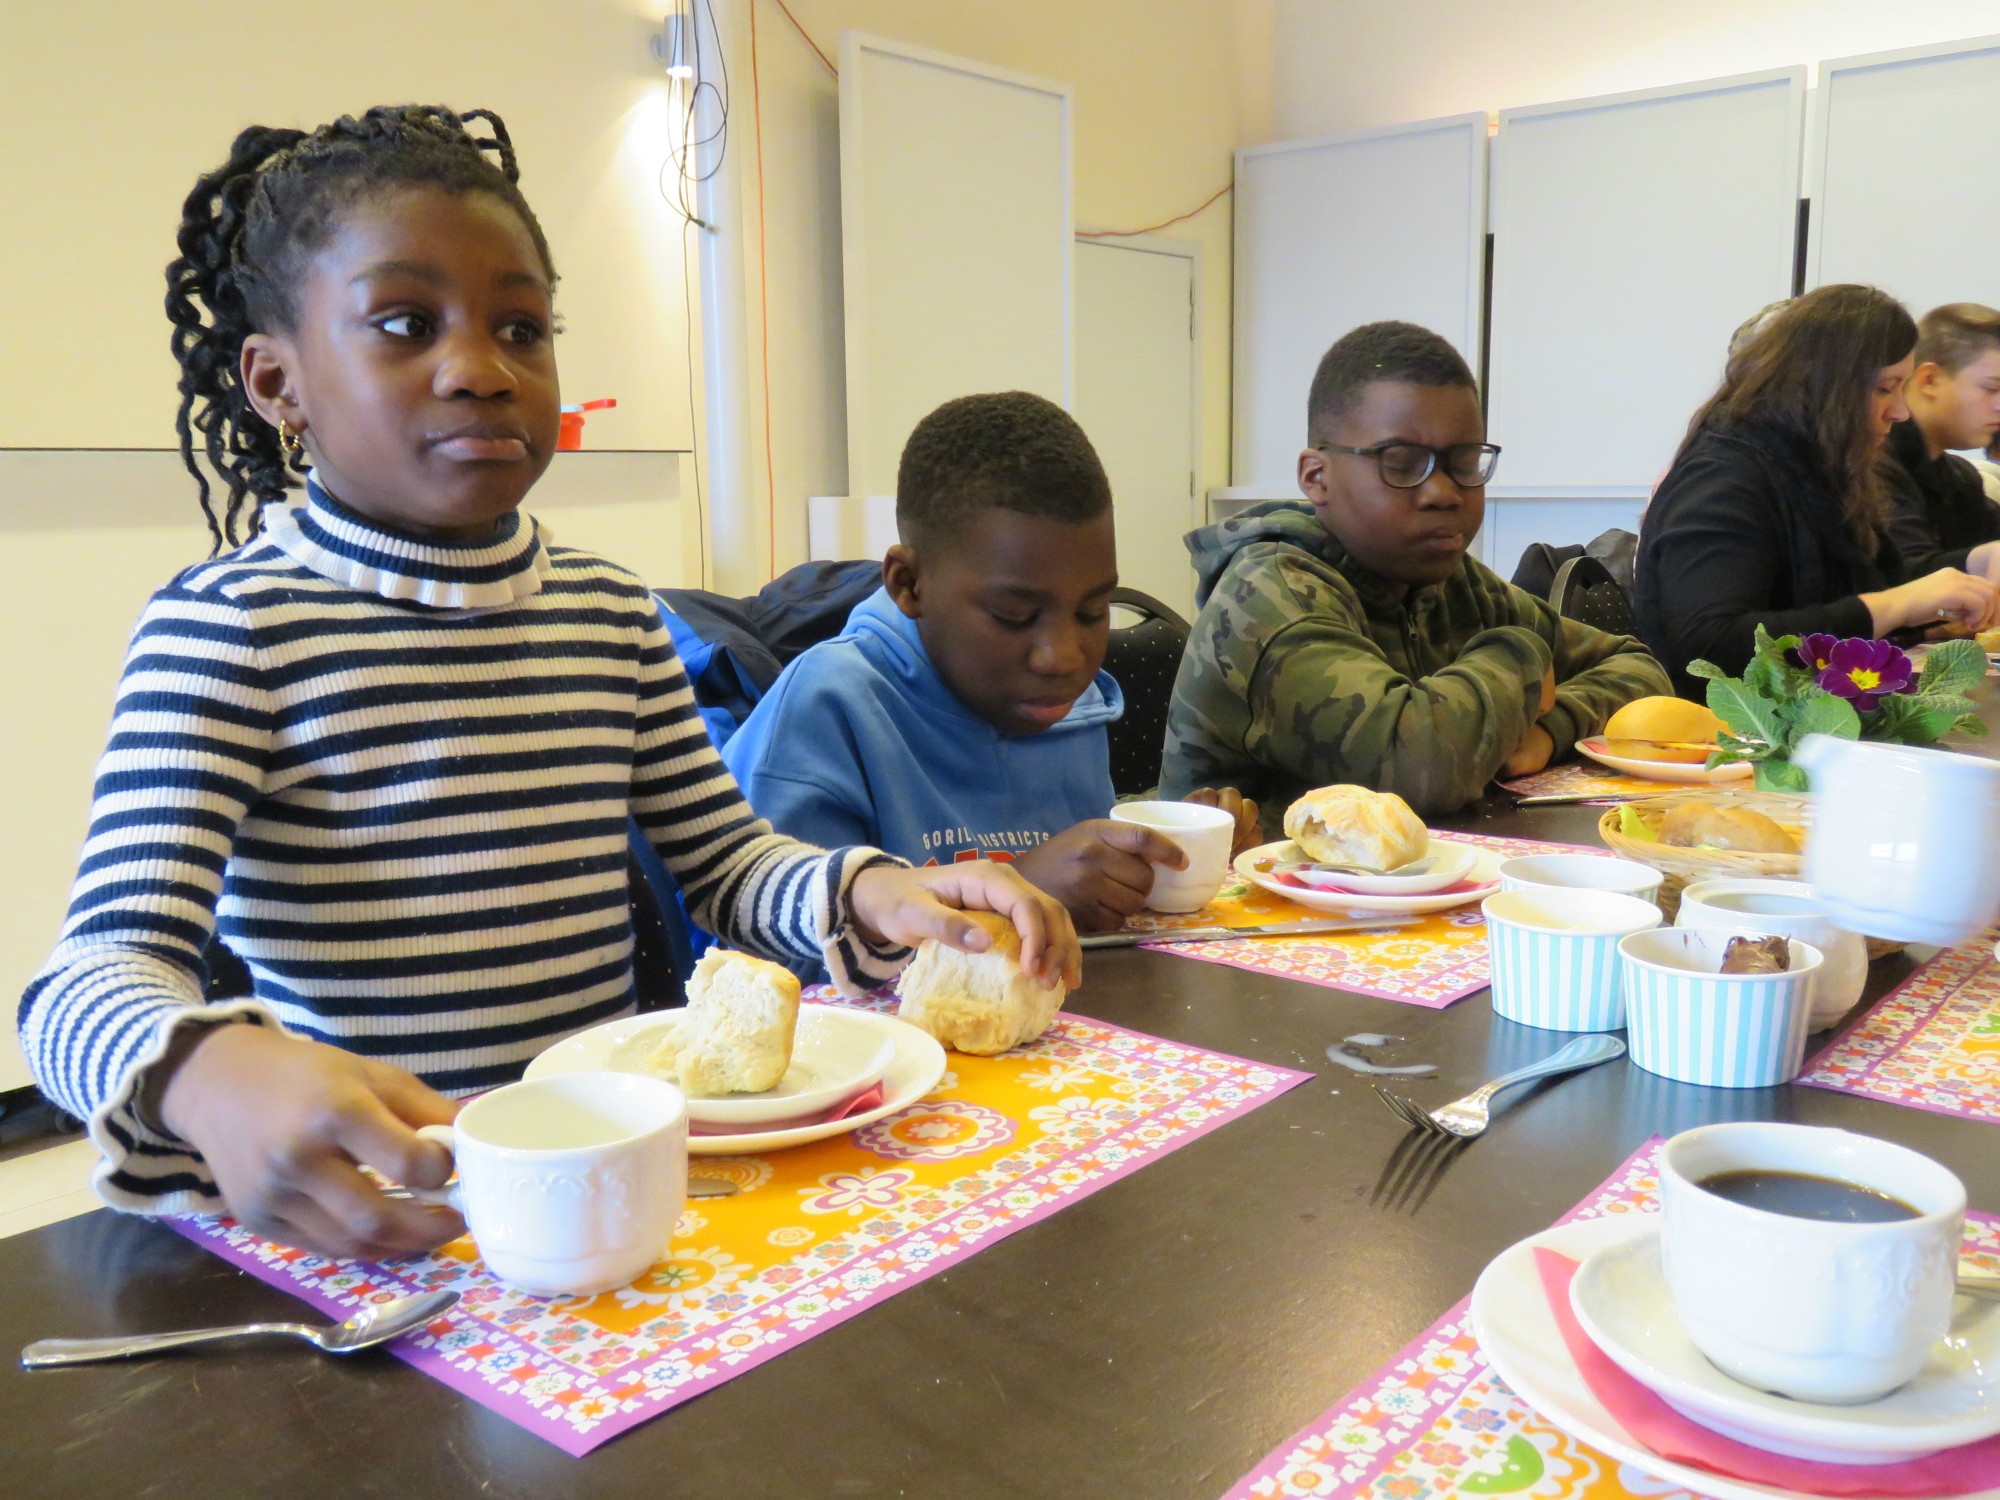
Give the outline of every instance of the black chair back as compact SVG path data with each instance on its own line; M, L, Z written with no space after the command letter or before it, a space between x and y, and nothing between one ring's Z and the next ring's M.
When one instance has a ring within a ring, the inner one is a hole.
M1550 591L1549 602L1558 614L1612 634L1630 636L1637 635L1637 621L1628 592L1599 559L1587 555L1573 558L1560 566Z
M1111 630L1104 664L1124 693L1125 711L1108 729L1113 790L1121 797L1150 790L1158 785L1163 756L1165 733L1173 686L1190 633L1190 625L1166 604L1137 590L1119 588L1112 594L1112 606L1140 617L1136 623Z

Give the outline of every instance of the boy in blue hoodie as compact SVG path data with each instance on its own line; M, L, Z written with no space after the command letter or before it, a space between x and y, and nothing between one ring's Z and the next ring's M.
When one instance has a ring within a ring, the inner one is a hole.
M840 636L814 647L792 662L725 748L724 757L759 815L793 837L872 844L920 865L984 858L1013 862L1018 872L1065 903L1081 930L1114 930L1146 903L1154 862L1180 869L1180 848L1154 830L1106 818L1113 803L1106 728L1123 710L1122 692L1102 664L1117 577L1110 487L1083 430L1059 407L1038 396L1012 391L951 400L918 423L901 456L897 487L898 542L883 561L883 587L855 608ZM1190 798L1223 805L1213 793Z

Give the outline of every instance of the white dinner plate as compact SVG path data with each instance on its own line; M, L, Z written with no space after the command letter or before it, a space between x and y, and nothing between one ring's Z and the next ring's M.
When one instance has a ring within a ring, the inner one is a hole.
M776 1085L762 1092L687 1099L690 1122L705 1126L767 1127L781 1122L808 1120L873 1087L882 1077L894 1052L894 1040L876 1015L842 1006L803 1004L799 1007L790 1066ZM614 1071L652 1073L649 1063L656 1050L683 1022L684 1009L652 1013L652 1025L626 1032L610 1049L603 1065Z
M1374 895L1294 886L1276 880L1270 873L1256 869L1259 862L1304 862L1304 854L1292 840L1281 840L1244 851L1233 861L1236 873L1251 884L1316 911L1346 914L1398 917L1447 910L1483 899L1498 890L1498 867L1503 856L1477 846L1470 846L1475 857L1465 875L1466 889L1399 895Z
M1746 779L1754 776L1754 766L1746 762L1728 764L1711 771L1701 764L1639 760L1610 754L1601 738L1587 738L1576 742L1576 749L1590 759L1608 767L1639 778L1673 783L1692 784L1722 783Z
M1691 1420L1743 1443L1799 1458L1858 1465L1893 1463L1979 1440L2000 1431L2000 1307L1966 1297L1957 1303L1952 1337L1941 1342L1913 1380L1877 1401L1841 1407L1795 1400L1744 1385L1720 1371L1692 1344L1676 1313L1662 1270L1659 1214L1637 1215L1632 1236L1601 1248L1581 1265L1572 1284L1571 1303L1579 1322L1609 1358Z
M1540 1245L1583 1262L1605 1246L1616 1244L1648 1228L1645 1215L1620 1214L1557 1226L1510 1247L1486 1266L1471 1297L1471 1322L1483 1353L1507 1385L1541 1417L1614 1460L1716 1500L1814 1500L1802 1492L1740 1480L1668 1461L1634 1441L1598 1402L1571 1359L1547 1303L1532 1251ZM1962 1495L1955 1500L2000 1500L2000 1488Z
M1341 894L1400 896L1429 894L1459 882L1475 866L1477 850L1472 845L1435 838L1424 856L1387 873L1360 875L1344 872L1293 872L1316 888Z
M943 1047L925 1032L891 1015L855 1010L850 1012L880 1027L895 1047L881 1080L883 1097L879 1106L842 1118L783 1128L746 1128L734 1134L690 1135L689 1151L692 1156L734 1155L775 1151L850 1132L917 1102L935 1088L947 1065ZM660 1024L660 1012L604 1023L558 1042L530 1061L523 1076L534 1078L581 1071L616 1070L612 1061L617 1049L635 1035Z

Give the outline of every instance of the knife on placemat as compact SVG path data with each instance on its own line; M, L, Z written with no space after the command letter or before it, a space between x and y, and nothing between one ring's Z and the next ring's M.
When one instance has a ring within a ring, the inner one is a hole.
M1228 940L1278 936L1300 936L1337 932L1402 927L1420 919L1416 916L1359 916L1318 918L1234 928L1216 926L1152 931L1132 929L1080 937L1080 946L1087 949L1137 945L1143 943L1177 943Z

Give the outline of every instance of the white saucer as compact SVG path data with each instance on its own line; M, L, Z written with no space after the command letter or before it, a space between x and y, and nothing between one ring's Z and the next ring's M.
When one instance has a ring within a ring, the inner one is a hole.
M1543 1246L1581 1261L1650 1227L1647 1215L1623 1214L1558 1226L1514 1245L1493 1260L1481 1274L1471 1297L1471 1322L1484 1354L1507 1385L1544 1419L1609 1457L1665 1481L1720 1500L1810 1500L1801 1492L1740 1480L1668 1461L1634 1441L1595 1399L1567 1353L1537 1273L1533 1250ZM2000 1500L2000 1489L1987 1489L1954 1498L1958 1500Z
M853 1131L921 1100L934 1088L946 1069L946 1055L940 1043L923 1031L893 1016L844 1008L801 1005L801 1030L811 1009L839 1010L874 1025L892 1042L894 1050L880 1079L884 1095L879 1106L843 1118L781 1128L745 1128L734 1134L690 1135L689 1150L691 1156L733 1155L776 1151ZM532 1078L582 1071L618 1070L613 1059L618 1049L638 1034L661 1027L662 1015L654 1013L604 1023L556 1043L528 1063L524 1076ZM690 1101L691 1119L698 1105L718 1101ZM800 1113L794 1104L785 1111L788 1116Z
M1799 1401L1746 1386L1718 1370L1691 1342L1676 1315L1661 1264L1660 1215L1633 1216L1633 1236L1599 1250L1581 1265L1572 1284L1571 1303L1579 1322L1608 1357L1684 1415L1727 1437L1780 1454L1832 1463L1870 1465L1913 1459L2000 1433L2000 1307L1963 1298L1958 1304L1953 1337L1941 1341L1918 1376L1886 1397L1861 1405L1835 1406Z
M838 1006L800 1005L790 1066L777 1084L765 1092L687 1099L690 1121L707 1126L764 1126L813 1117L868 1089L880 1080L894 1054L894 1040L875 1014ZM602 1065L614 1071L651 1072L648 1063L658 1046L677 1029L686 1012L677 1010L650 1015L653 1025L621 1034Z
M1305 862L1305 855L1292 840L1281 840L1244 851L1233 861L1236 873L1251 884L1313 910L1354 915L1408 916L1446 910L1481 900L1498 889L1498 867L1503 856L1476 846L1462 845L1474 855L1469 866L1459 877L1472 883L1466 890L1381 895L1293 886L1276 880L1270 873L1256 869L1256 864Z
M1666 782L1702 784L1742 780L1754 776L1754 767L1748 762L1731 763L1710 771L1699 763L1665 762L1634 759L1610 754L1601 738L1592 737L1577 742L1575 748L1583 755L1601 764L1639 778Z
M1314 889L1336 894L1403 896L1430 894L1460 881L1475 865L1478 851L1472 845L1435 839L1424 856L1387 873L1367 875L1338 872L1295 873Z

